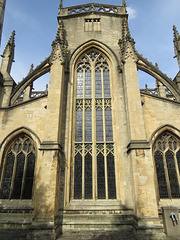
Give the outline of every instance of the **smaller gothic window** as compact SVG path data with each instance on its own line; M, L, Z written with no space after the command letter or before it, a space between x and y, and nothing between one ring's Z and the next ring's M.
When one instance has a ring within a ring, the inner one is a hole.
M36 156L35 155L35 147L34 143L27 135L23 134L16 138L7 149L5 152L4 157L1 168L2 169L0 181L0 199L32 199L32 192L34 175L35 161Z
M160 198L180 198L180 180L179 182L180 176L180 143L179 139L175 137L175 136L168 132L164 132L166 133L161 134L156 141L154 147L154 156L156 171L158 184L159 194Z

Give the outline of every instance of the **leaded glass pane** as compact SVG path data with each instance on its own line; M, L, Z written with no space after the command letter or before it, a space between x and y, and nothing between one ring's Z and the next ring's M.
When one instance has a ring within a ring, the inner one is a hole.
M96 98L101 98L102 96L102 83L101 76L101 72L98 68L95 73L95 84L96 94Z
M91 98L91 71L89 70L88 69L85 73L85 98Z
M92 157L90 153L88 153L85 157L85 199L91 199L92 197Z
M82 131L83 123L83 110L80 108L79 107L76 111L76 131L75 136L76 142L82 142L83 130Z
M110 84L109 67L105 56L94 48L84 53L78 61L77 72L76 111L75 134L75 146L76 144L74 155L74 199L91 199L98 193L97 199L104 199L108 197L112 199L116 198L115 174L114 163L113 149L109 149L104 140L113 142L112 120L110 90ZM109 163L108 173L105 173L106 159ZM97 179L97 187L92 184L96 181L93 177L94 175ZM106 182L109 187L109 191L107 195ZM78 143L81 144L81 149L78 149ZM103 157L105 153L107 155L107 159ZM96 150L95 146L100 146ZM92 154L96 152L96 155Z
M25 155L22 153L20 153L17 157L17 163L15 176L13 190L11 198L14 199L20 199L21 194L21 190L23 177L24 168L25 160Z
M179 198L180 196L180 194L178 182L176 170L174 158L174 154L172 152L168 151L167 150L166 155L165 153L167 165L169 178L170 183L171 191L172 198Z
M74 175L74 199L81 199L82 197L82 156L78 153L75 157Z
M106 141L113 141L113 137L112 122L112 117L111 110L108 106L108 108L106 108L105 113L105 118L106 134Z
M110 90L110 85L109 74L109 70L107 69L105 69L103 73L104 81L104 97L106 98L110 98L111 97Z
M104 155L103 157L102 153L99 153L97 157L97 179L98 195L98 199L104 199L106 198L105 189L105 174L104 159Z
M6 199L31 199L32 195L32 189L34 173L35 161L35 148L31 139L29 139L25 134L20 136L13 142L11 146L9 146L8 151L12 151L17 153L15 155L11 152L5 156L4 165L5 163L4 170L5 168L4 173L2 181L2 187L0 195L2 195L0 197ZM28 152L32 152L29 154L28 156Z
M87 108L85 111L85 141L88 142L92 141L92 112L90 108Z
M12 152L8 154L7 157L6 163L4 176L3 180L2 191L1 189L1 194L0 194L2 199L9 199L10 195L11 184L13 171L15 158L14 154Z
M96 113L96 139L98 142L103 141L103 112L101 108L97 108Z
M27 158L27 167L25 179L24 191L23 192L22 199L31 199L32 197L32 191L34 175L35 161L35 154L31 153L30 153Z
M80 69L77 73L77 93L76 91L77 98L82 98L83 96L83 71L81 70Z
M108 198L111 199L115 199L116 197L116 190L115 175L114 159L114 157L110 152L107 157L107 165L108 181Z
M154 155L156 168L157 176L159 191L160 198L167 198L169 197L168 193L166 180L164 168L163 157L162 155L158 150Z

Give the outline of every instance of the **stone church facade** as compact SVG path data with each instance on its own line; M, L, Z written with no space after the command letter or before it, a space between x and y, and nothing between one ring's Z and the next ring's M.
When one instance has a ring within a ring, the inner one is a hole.
M61 236L62 239L70 239L84 234L85 239L133 239L168 239L168 236L179 236L178 214L180 209L180 79L179 72L173 81L144 57L135 48L135 43L130 33L128 25L128 17L125 0L121 6L98 4L87 4L64 8L61 1L59 10L57 35L52 44L52 52L38 67L32 68L27 76L20 82L16 84L10 73L11 68L14 57L14 40L15 32L13 32L3 52L0 73L0 232L20 230L27 239L55 239ZM144 71L156 79L156 89L139 89L138 70ZM48 72L50 73L49 85L45 92L33 92L33 82ZM180 35L174 25L174 43L176 56L180 67Z

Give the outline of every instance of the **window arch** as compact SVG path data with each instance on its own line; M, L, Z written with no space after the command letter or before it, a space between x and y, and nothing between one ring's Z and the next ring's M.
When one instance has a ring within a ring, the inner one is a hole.
M153 151L156 170L158 184L159 194L160 198L180 198L180 140L175 136L169 132L163 132L157 139L153 147Z
M112 116L111 94L110 87L110 71L107 57L97 49L93 48L82 54L77 62L76 69L76 103L75 130L74 165L73 163L74 171L72 194L74 199L116 199L115 167L114 160L114 146L113 139Z
M21 134L13 140L6 150L4 154L1 168L0 197L2 199L32 199L32 191L34 175L35 161L36 156L35 145L33 141L30 137L25 134Z

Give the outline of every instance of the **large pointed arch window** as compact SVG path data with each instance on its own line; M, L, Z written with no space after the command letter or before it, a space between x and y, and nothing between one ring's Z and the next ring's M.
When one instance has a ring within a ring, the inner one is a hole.
M180 140L172 134L169 132L165 132L159 136L154 145L153 151L154 153L154 157L156 170L157 178L159 193L160 198L180 198Z
M114 160L114 145L113 140L112 117L111 92L110 89L110 72L107 57L102 53L95 49L91 49L82 55L77 62L76 75L76 109L75 132L75 142L74 161L73 165L74 169L73 185L72 194L74 199L116 199L115 167Z
M26 134L22 134L16 138L9 146L5 152L4 157L1 168L0 197L2 199L32 199L32 192L34 175L35 161L35 147L34 143L31 138L29 138Z

